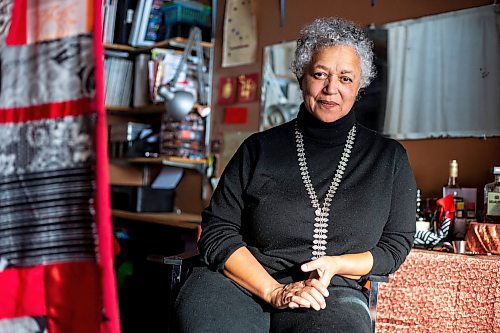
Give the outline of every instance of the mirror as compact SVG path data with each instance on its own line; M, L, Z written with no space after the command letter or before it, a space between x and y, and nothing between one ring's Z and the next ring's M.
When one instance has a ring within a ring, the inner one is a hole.
M302 101L302 94L297 79L290 69L291 61L296 47L294 42L287 42L279 44L268 46L264 48L262 76L261 107L261 114L260 129L261 131L284 123L294 118L298 112L298 108Z
M354 107L358 121L369 128L396 139L418 139L442 137L483 137L500 135L500 66L499 11L495 5L474 8L386 24L382 26L366 28L367 35L374 41L375 63L378 72L377 77L361 94ZM275 126L294 118L302 99L297 80L291 72L290 65L295 48L295 41L268 46L264 48L260 131Z

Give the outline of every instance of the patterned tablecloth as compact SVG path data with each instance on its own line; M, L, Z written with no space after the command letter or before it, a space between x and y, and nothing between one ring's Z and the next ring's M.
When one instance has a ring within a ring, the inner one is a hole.
M500 333L500 256L476 256L453 254L419 250L414 249L399 270L390 277L389 283L381 284L379 296L377 326L377 332L409 332L413 333L422 332L449 332L458 333L491 332Z

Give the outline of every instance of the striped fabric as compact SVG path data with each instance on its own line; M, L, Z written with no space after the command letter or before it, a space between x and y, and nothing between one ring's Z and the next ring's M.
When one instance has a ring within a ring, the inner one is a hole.
M1 0L0 5L0 333L81 333L120 333L113 266L111 224L109 210L109 187L107 181L107 164L102 72L103 63L100 20L101 0Z
M420 230L416 231L414 243L417 245L423 245L426 247L431 248L437 245L441 241L447 237L451 223L451 219L447 217L443 221L440 227L436 232L430 231L426 231Z

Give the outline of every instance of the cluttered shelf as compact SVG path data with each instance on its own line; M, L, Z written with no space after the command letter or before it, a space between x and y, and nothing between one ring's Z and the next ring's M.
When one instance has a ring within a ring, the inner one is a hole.
M104 43L104 48L110 50L114 50L130 52L137 53L148 52L155 48L163 48L167 47L178 48L183 48L186 46L188 39L183 37L175 37L162 41L158 42L150 46L144 47L135 47L130 45L124 44L118 44ZM213 44L211 42L201 41L201 46L205 48L212 48Z
M140 115L141 114L146 114L161 113L165 112L165 106L162 104L149 104L151 105L147 105L138 107L134 107L115 105L106 105L106 109L108 113L123 113Z
M113 209L112 212L112 216L115 218L119 218L136 221L159 224L174 227L186 229L198 229L201 222L201 215L186 213L182 213L178 214L174 212L148 213L140 213L127 211L123 210Z
M113 162L123 162L127 163L148 164L159 164L164 166L168 166L177 167L196 170L203 172L209 163L209 159L196 159L180 157L170 156L160 156L156 157L143 157L121 158L114 158L110 160Z
M136 107L117 105L106 105L106 109L108 113L118 114L122 113L127 114L141 115L142 114L157 114L164 113L166 109L165 110L165 106L162 102L161 104L152 104ZM196 110L206 108L206 106L196 103L195 104L192 110Z

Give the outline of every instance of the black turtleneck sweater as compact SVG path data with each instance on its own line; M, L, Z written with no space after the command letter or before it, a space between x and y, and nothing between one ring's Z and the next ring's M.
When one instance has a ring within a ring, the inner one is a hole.
M388 274L394 272L404 261L412 245L415 228L415 198L416 186L405 150L397 141L383 137L357 123L353 112L332 123L321 122L302 107L296 120L251 136L244 141L227 166L222 175L209 206L202 214L202 233L198 245L206 264L214 269L222 270L227 259L239 247L246 246L270 274L282 283L305 278L305 274L300 272L300 264L310 261L313 242L315 213L301 177L298 162L293 123L298 122L304 137L304 147L311 180L321 206L343 151L349 130L356 123L357 131L354 144L342 181L331 204L327 237L327 256L370 251L375 259L371 274ZM359 288L358 281L336 276L332 280L332 284Z

